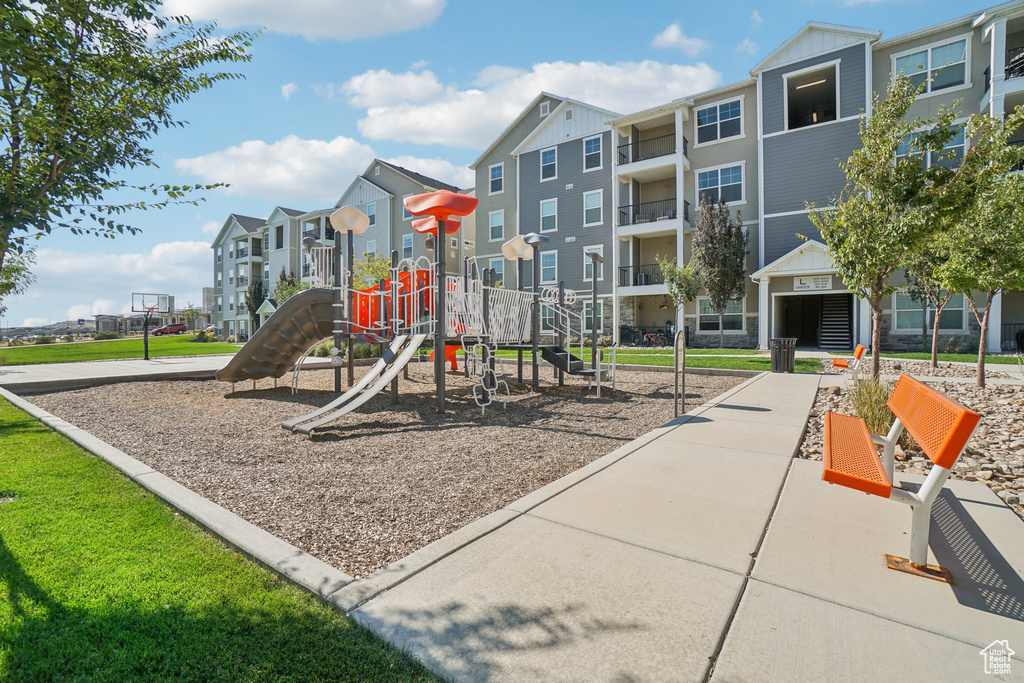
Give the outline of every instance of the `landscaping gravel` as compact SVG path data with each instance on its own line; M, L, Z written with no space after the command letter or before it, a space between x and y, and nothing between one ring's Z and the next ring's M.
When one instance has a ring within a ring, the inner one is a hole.
M956 382L936 382L929 385L979 413L983 419L951 474L952 478L984 482L1024 519L1024 403L1024 385L990 385L983 389L971 384ZM828 411L851 415L855 414L848 392L837 387L819 389L800 451L800 458L822 460L822 442L823 414ZM931 464L924 453L909 449L905 452L897 445L895 471L922 475L926 474Z
M586 391L585 380L568 376L562 389L553 384L551 368L542 368L539 394L510 382L513 394L506 410L492 405L483 417L471 397L472 380L450 373L447 379L448 413L437 415L431 365L413 362L409 379L400 383L400 404L394 407L383 393L311 439L281 430L280 423L335 398L331 371L303 371L298 395L291 396L286 377L275 390L272 380L239 383L233 395L228 384L209 381L134 382L31 397L37 405L93 434L229 510L353 576L364 576L576 469L672 419L671 372L619 372L617 392L604 385L601 400ZM687 376L687 403L694 407L744 381L735 377Z
M939 362L935 368L931 367L930 361L925 361L901 359L897 360L882 358L880 362L880 374L884 376L897 376L905 373L914 376L973 378L977 377L977 371L974 365L959 363ZM985 378L1005 379L1014 377L1005 372L994 369L992 364L986 364ZM871 358L865 355L863 364L859 372L860 377L871 377L873 364ZM831 363L826 360L824 372L828 374L846 374L850 371L845 368L834 368Z

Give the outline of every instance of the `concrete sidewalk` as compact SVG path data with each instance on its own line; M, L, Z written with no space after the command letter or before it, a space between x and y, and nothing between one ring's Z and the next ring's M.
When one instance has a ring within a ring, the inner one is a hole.
M179 357L157 357L150 360L130 359L47 364L4 366L0 367L0 386L19 394L24 394L73 389L113 382L171 379L209 379L226 364L233 354L224 354L213 356Z
M883 553L907 554L910 511L901 505L821 482L821 462L794 460L820 376L763 374L662 428L492 515L498 521L467 539L440 539L446 551L420 551L435 557L389 583L386 575L404 571L390 566L339 591L367 600L351 612L355 619L452 680L828 680L903 679L987 680L978 650L999 638L1024 653L1024 523L983 485L955 481L936 507L932 549L957 580L953 587L885 569ZM1014 671L1024 675L1023 658Z

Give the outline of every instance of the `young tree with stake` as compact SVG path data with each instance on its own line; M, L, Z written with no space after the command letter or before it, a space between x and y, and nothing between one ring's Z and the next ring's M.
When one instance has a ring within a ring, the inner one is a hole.
M720 338L719 347L724 349L724 315L728 302L744 296L746 284L745 264L747 253L748 237L743 229L739 211L734 222L730 218L730 212L724 200L714 203L706 195L701 198L700 210L693 236L693 249L701 284L709 299L712 309L718 313Z

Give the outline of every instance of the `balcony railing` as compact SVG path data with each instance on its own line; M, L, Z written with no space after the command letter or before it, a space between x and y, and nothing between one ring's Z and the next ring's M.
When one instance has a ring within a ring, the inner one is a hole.
M248 256L249 251L247 247L241 247L236 250L237 258L244 258Z
M244 275L237 278L237 286L241 287L242 286L247 286L249 281L249 277Z
M673 133L624 144L618 147L618 164L626 164L674 154L676 150L676 137ZM688 139L683 138L683 155L688 157Z
M677 202L675 198L647 202L643 202L619 207L619 225L625 225L670 220L678 217L677 210ZM689 203L684 200L683 215L684 220L689 221Z
M1007 51L1006 61L1005 78L1008 79L1024 77L1024 46L1018 46Z
M1001 334L1002 350L1015 352L1024 354L1024 323L1003 323L1001 326Z
M256 243L252 247L252 256L262 256L263 252L262 244Z
M319 229L308 229L303 232L303 238L308 237L312 237L315 239L319 240L320 236L319 233Z
M664 278L660 265L656 264L648 264L636 266L625 266L619 268L619 287L637 286L656 285L664 283Z

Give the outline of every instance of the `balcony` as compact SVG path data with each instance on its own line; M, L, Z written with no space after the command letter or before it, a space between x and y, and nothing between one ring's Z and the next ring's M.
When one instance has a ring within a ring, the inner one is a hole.
M683 201L682 221L677 210L677 202L676 198L636 203L619 207L618 220L619 227L617 231L620 236L638 235L653 236L659 234L671 234L678 230L689 226L690 216L690 206L688 201Z
M676 155L676 133L667 134L623 144L618 147L618 166L620 174L641 181L651 180L669 177L673 172L678 159ZM685 168L689 168L688 151L688 141L684 136L682 161Z
M239 259L248 257L249 252L248 247L239 247L236 251L237 258Z
M248 285L249 280L248 276L242 275L237 278L236 286L241 287L249 286Z
M619 268L619 286L624 287L643 286L664 284L664 279L660 265L656 264L648 264L636 266L625 266Z
M1020 46L1007 50L1005 75L1005 79L1020 78L1024 77L1024 46Z
M252 245L252 255L255 257L262 257L263 253L263 249L262 244L256 243Z

